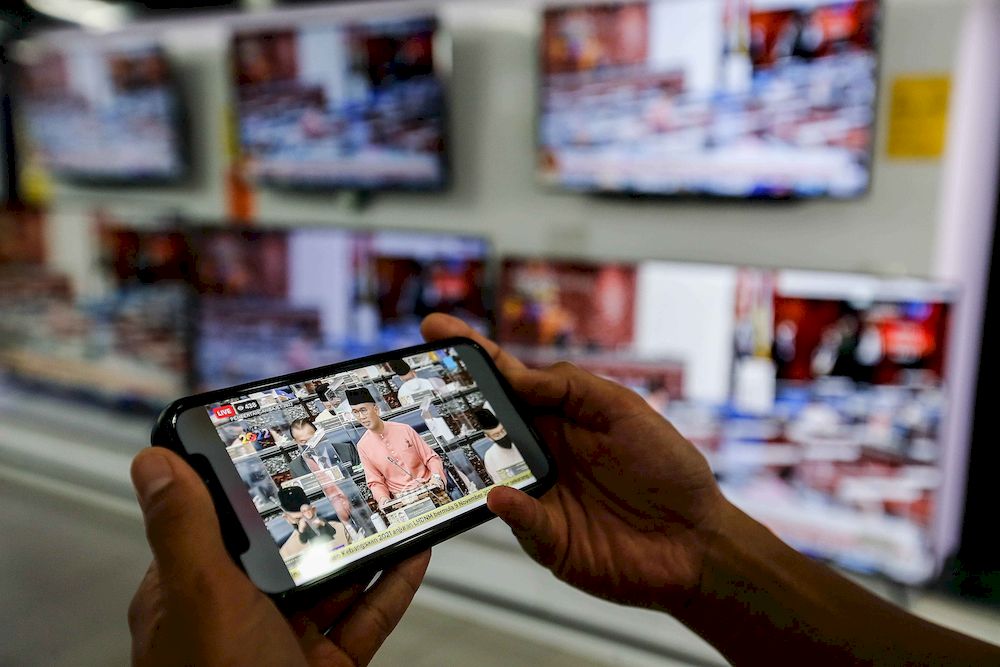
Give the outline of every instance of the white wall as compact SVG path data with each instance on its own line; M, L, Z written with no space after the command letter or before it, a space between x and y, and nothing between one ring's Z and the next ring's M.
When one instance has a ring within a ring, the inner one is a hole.
M263 191L259 198L259 219L269 223L322 223L457 230L491 236L499 252L626 258L662 258L931 275L940 206L942 171L941 162L887 162L884 158L886 108L880 110L872 193L857 202L757 203L680 202L603 199L543 190L534 177L535 42L538 11L531 2L478 2L467 0L444 4L444 20L452 30L455 53L451 85L454 186L445 194L381 194L366 209L356 212L335 196ZM81 213L98 204L135 221L172 211L215 220L224 215L224 123L228 93L225 60L225 29L203 18L195 22L178 22L167 26L166 37L191 102L197 181L189 187L145 189L82 188L58 184L56 210L68 218L55 226L64 233L79 222ZM882 90L899 73L950 71L955 57L961 16L969 0L886 0L883 36ZM57 258L72 255L58 251L63 239L53 238Z

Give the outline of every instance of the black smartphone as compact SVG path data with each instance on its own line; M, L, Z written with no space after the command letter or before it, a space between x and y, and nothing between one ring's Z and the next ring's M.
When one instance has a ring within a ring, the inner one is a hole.
M153 431L151 443L176 450L201 474L213 496L228 551L263 592L287 599L339 579L376 570L488 520L492 515L484 504L490 487L502 483L539 496L553 484L556 472L551 456L530 426L514 394L486 351L471 339L455 338L183 398L166 408Z

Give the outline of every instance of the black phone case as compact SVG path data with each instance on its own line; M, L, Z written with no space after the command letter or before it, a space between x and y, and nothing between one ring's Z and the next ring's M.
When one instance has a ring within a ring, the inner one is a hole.
M522 419L543 453L549 468L548 473L523 491L535 497L541 496L553 486L557 477L556 464L532 424L533 412L525 406L496 366L490 354L480 345L471 339L456 337L346 361L334 364L181 398L167 406L159 416L151 432L151 445L166 447L181 456L194 468L208 488L218 517L224 542L231 557L240 568L244 570L240 557L249 542L212 468L203 457L190 455L181 441L175 427L175 421L182 412L240 394L313 379L318 375L333 374L342 370L379 363L385 360L460 345L475 348L487 362L499 385ZM295 587L283 593L269 595L285 613L306 608L323 598L325 592L337 584L360 581L370 581L379 571L485 522L494 516L485 505L464 513L445 523L400 544L387 547L366 558L346 566L319 580Z

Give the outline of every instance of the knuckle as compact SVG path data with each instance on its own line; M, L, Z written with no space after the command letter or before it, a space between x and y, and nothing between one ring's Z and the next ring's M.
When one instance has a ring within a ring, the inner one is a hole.
M566 375L575 373L579 371L579 367L574 363L567 361L559 361L549 367L549 370L555 373Z

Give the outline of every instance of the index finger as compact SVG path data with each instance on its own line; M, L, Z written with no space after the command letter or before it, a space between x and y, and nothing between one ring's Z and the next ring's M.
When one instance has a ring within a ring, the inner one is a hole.
M421 331L424 338L429 342L454 337L463 337L471 339L483 347L492 358L500 371L506 375L510 372L525 369L524 364L515 357L504 350L495 342L476 331L461 319L440 313L435 313L426 317L421 324Z

